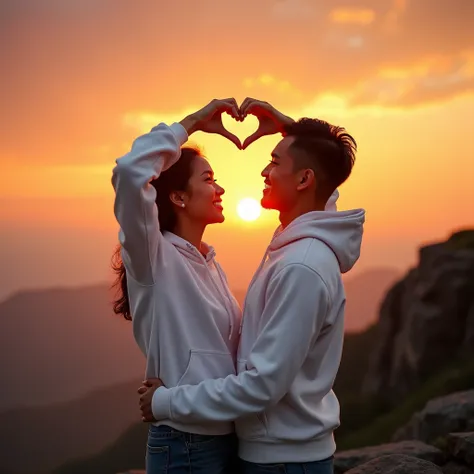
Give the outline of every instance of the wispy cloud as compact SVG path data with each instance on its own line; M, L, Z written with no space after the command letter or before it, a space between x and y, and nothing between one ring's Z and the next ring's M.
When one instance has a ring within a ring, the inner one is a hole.
M330 19L333 23L340 24L348 24L359 25L364 26L369 25L374 22L376 18L376 14L374 10L366 8L356 8L340 7L332 10L329 15Z
M307 0L279 0L273 5L272 12L273 16L279 19L288 20L308 20L312 17L315 12L315 8L314 3L311 3Z
M324 94L352 95L354 103L377 103L404 106L423 105L424 101L446 100L471 90L472 64L460 53L474 49L472 30L473 0L368 0L364 2L343 2L331 0L273 0L269 2L242 0L237 3L205 1L177 0L165 4L150 0L89 0L85 3L78 0L2 0L0 4L0 60L2 67L0 134L3 161L19 163L38 160L95 162L96 156L89 152L105 143L115 143L130 131L123 129L122 117L131 111L148 111L165 116L217 97L236 96L241 99L248 95L259 96L287 107L300 107ZM448 69L441 69L441 59L427 69L426 60L437 55L449 63ZM400 77L387 77L387 71L396 71Z
M474 94L474 50L465 52L454 57L448 56L434 56L423 61L404 68L391 68L381 69L377 76L359 83L351 95L350 102L356 105L371 103L383 106L412 106L445 100L461 94Z
M392 4L389 10L386 15L384 22L384 28L390 32L397 31L399 27L399 22L402 16L405 12L408 4L408 0L392 0Z

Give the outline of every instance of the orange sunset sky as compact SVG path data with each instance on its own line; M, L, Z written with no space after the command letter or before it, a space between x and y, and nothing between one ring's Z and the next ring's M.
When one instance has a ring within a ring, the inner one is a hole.
M109 261L118 235L113 213L113 192L110 181L114 160L128 150L133 139L159 122L176 122L214 98L235 97L240 104L247 95L268 101L288 115L318 117L343 126L355 137L360 147L352 177L341 188L340 208L364 207L367 212L363 252L354 274L375 267L393 267L404 271L416 262L418 245L447 237L455 229L474 226L474 157L472 141L474 126L474 0L236 0L2 0L0 7L1 102L0 133L1 184L0 189L0 262L0 299L21 288L85 284L110 280ZM267 211L254 223L240 221L235 210L239 200L246 197L260 199L263 182L260 173L280 137L265 137L241 152L223 138L196 133L191 141L202 145L225 192L224 201L226 223L209 227L205 239L213 244L233 288L244 290L278 221L276 213ZM256 127L253 116L238 124L226 116L225 124L243 140Z

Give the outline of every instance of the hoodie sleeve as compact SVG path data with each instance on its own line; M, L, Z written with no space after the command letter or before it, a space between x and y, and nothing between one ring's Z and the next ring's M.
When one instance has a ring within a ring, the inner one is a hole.
M113 170L112 183L115 193L114 213L120 226L119 241L122 247L122 259L127 270L135 280L144 285L150 285L155 283L154 266L158 248L162 238L159 226L158 211L155 201L156 197L156 189L149 183L160 176L161 172L169 168L179 159L181 152L180 147L188 138L187 132L179 123L175 123L170 126L161 123L146 134L138 138L133 142L130 152L116 160L116 165Z
M270 281L267 291L267 296L258 336L247 362L247 370L236 375L230 375L222 379L208 379L195 386L185 385L168 389L161 387L155 391L152 401L152 410L156 420L167 419L180 422L221 421L230 421L249 414L262 412L266 408L277 403L288 391L319 334L325 320L329 305L329 296L327 288L319 275L307 266L300 264L291 264L283 269Z

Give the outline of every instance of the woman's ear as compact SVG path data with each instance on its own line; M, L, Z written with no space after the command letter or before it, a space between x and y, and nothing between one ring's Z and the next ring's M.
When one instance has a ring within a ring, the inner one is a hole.
M170 193L169 197L172 203L177 206L182 208L186 207L185 206L184 196L182 192L180 192L174 191Z

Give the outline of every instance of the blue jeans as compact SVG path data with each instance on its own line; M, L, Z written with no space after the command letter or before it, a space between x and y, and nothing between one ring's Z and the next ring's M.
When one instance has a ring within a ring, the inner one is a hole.
M327 459L319 461L302 463L284 463L262 464L251 463L243 460L241 460L241 474L333 474L333 456Z
M215 436L192 434L179 431L165 425L157 426L151 425L149 429L146 454L146 474L234 474L237 463L237 439L234 434Z

